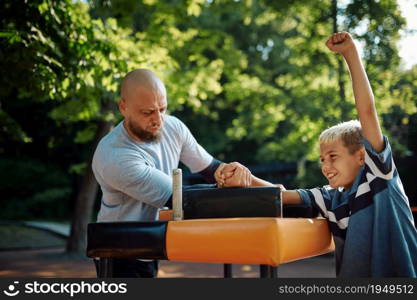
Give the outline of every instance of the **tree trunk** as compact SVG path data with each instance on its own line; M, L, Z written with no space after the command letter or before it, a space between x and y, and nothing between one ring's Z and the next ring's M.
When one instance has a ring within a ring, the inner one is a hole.
M114 122L106 121L100 121L96 133L93 145L93 150L91 153L87 169L85 171L77 197L72 220L70 236L67 245L67 252L85 254L86 248L87 224L91 221L94 204L98 190L98 186L91 168L91 164L93 155L98 143L104 135L106 135L110 130Z

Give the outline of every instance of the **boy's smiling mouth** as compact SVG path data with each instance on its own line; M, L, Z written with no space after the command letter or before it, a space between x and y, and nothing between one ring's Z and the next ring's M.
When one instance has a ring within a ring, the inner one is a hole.
M335 173L328 173L326 177L327 177L328 180L330 180L334 178L337 174Z

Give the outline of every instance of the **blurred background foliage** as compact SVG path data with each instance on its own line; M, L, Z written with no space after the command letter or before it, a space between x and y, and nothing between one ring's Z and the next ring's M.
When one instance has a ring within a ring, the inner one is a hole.
M257 174L278 182L283 181L289 187L309 187L326 184L319 174L317 140L320 131L340 121L356 118L348 71L341 58L329 52L323 44L332 32L343 30L351 32L363 48L363 57L375 95L385 134L390 137L406 189L415 205L416 195L413 171L416 167L417 135L417 66L407 70L402 68L396 45L405 22L395 0L320 0L316 1L298 0L162 0L96 0L84 1L62 0L3 0L0 4L0 185L0 218L5 219L68 219L81 193L87 193L82 188L96 140L105 134L110 127L122 119L117 109L119 83L125 73L137 67L151 68L165 81L168 90L169 112L181 118L189 127L198 140L211 154L224 161L239 161L251 167ZM276 166L276 172L270 169L264 174L265 166Z

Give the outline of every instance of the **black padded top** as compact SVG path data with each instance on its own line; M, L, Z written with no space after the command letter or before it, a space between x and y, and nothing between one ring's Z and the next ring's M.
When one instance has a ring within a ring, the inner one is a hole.
M87 256L92 257L123 258L163 259L167 259L166 250L166 239L167 221L156 221L154 222L114 222L92 223L88 224L87 243Z
M276 187L231 188L221 188L203 187L195 187L183 191L183 199L184 219L209 218L222 218L245 217L281 217L280 188Z

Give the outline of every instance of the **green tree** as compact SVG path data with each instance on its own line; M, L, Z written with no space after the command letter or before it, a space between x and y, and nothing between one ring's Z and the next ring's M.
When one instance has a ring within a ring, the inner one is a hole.
M315 165L307 162L317 159L317 137L325 127L355 116L352 94L349 87L349 76L340 58L328 52L322 44L334 30L349 30L363 45L365 62L387 133L393 137L392 143L405 156L413 149L412 134L416 127L415 69L405 72L399 69L399 56L395 45L404 22L394 0L339 1L333 0L308 1L304 0L274 1L270 0L218 1L92 0L87 2L67 0L4 0L0 4L0 152L6 159L0 162L0 168L6 175L13 166L20 169L13 174L32 174L28 178L36 178L47 172L57 177L64 176L66 180L51 180L52 186L44 192L31 187L20 195L39 205L45 205L43 199L56 204L68 197L74 197L72 230L68 251L84 251L86 224L90 221L97 188L89 163L97 142L120 118L117 108L119 82L126 72L138 67L152 68L167 84L170 111L184 120L201 144L217 157L226 161L237 160L245 164L276 161L299 161L300 184L316 185L318 176L309 176ZM10 195L18 188L12 188L8 181L2 190ZM28 164L15 164L15 160L27 160ZM29 164L37 168L32 171Z
M43 145L37 153L32 153L33 158L39 156L47 160L50 154L60 157L59 148L62 133L66 143L84 145L80 148L73 147L72 152L82 154L71 156L67 168L83 175L77 190L71 236L68 246L69 251L82 252L85 248L86 225L90 220L97 186L88 163L95 148L95 143L106 133L117 118L115 102L118 98L118 83L127 70L141 66L159 70L168 68L171 61L161 48L148 42L138 43L139 38L132 36L131 30L119 28L115 20L92 20L88 13L88 7L85 3L69 1L5 1L1 10L3 14L1 31L2 43L1 57L6 58L2 62L1 117L2 127L0 136L7 142L2 150L13 156L13 148L10 142L14 140L26 154L32 144ZM32 127L40 121L46 121L54 130L54 136L49 136L40 142L38 133ZM39 103L42 108L29 122L25 122L27 117L19 112L19 108L28 108ZM42 154L42 148L48 148L47 154ZM157 52L151 54L150 48ZM12 75L7 76L6 71Z

